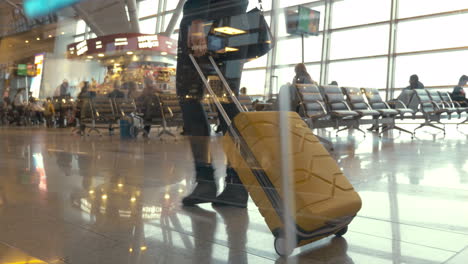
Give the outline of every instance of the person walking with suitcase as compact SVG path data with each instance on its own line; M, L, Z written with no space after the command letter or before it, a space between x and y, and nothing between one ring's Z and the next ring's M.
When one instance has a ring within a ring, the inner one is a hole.
M191 194L184 198L182 202L184 206L193 206L197 204L210 202L218 206L234 206L243 208L247 207L248 194L234 169L228 166L226 172L226 189L217 197L217 188L214 178L214 170L211 160L209 137L211 129L208 120L207 115L201 102L204 94L204 85L188 55L193 54L202 65L208 64L208 42L204 25L223 17L231 16L245 13L248 5L248 0L187 0L184 5L183 16L180 26L177 61L176 89L178 94L182 111L185 131L190 138L191 148L195 162L196 178L197 185ZM244 60L234 60L226 61L216 60L234 93L238 95ZM233 102L222 104L231 119L239 113ZM207 74L211 71L204 67Z

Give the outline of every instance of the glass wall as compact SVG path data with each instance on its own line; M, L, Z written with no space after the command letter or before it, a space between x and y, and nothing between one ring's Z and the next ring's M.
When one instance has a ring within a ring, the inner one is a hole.
M427 87L449 87L455 84L460 75L468 73L468 35L463 30L463 26L468 24L468 0L447 0L442 2L438 0L334 0L330 1L290 0L279 0L277 10L278 17L271 19L273 1L264 1L265 16L272 23L277 22L276 46L275 52L254 61L246 63L242 80L242 84L248 88L249 94L266 94L270 89L270 82L266 76L277 76L277 81L272 82L274 92L283 84L291 81L294 75L294 65L302 61L302 41L300 36L289 35L286 31L285 9L299 5L303 5L320 12L320 31L318 36L309 36L304 39L304 61L313 79L321 84L337 81L341 86L374 87L384 91L389 88L401 88L407 86L409 76L416 73ZM141 33L156 33L165 31L173 15L179 1L175 0L146 0L138 2ZM77 23L76 41L93 36L83 21ZM257 5L257 0L249 0L249 10ZM171 37L177 39L178 23ZM330 18L329 29L324 23ZM397 9L392 14L392 7Z

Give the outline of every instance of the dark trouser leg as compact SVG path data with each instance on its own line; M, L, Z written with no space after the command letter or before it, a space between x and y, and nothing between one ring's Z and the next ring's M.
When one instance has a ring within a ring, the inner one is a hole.
M217 197L216 202L213 203L214 206L231 206L243 208L247 206L248 195L247 191L243 185L236 171L230 165L228 160L226 172L226 186L223 192ZM222 104L227 114L232 121L239 111L234 103L229 103L227 104ZM236 83L240 80L228 80L231 87L235 87ZM222 128L224 135L228 130L228 125ZM222 117L219 118L223 119Z
M211 164L210 143L210 128L206 113L200 101L196 100L181 100L181 107L183 115L184 126L189 137L192 152L195 163L197 185L191 194L183 199L183 204L189 206L201 203L211 202L215 200L217 191L216 185L214 181L214 170Z

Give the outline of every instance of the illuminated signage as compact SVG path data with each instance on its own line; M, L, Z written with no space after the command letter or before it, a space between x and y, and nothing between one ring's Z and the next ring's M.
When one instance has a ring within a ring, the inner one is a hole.
M115 46L123 46L128 45L128 41L127 38L116 38L115 41Z
M152 36L139 36L138 39L138 48L149 48L158 47L159 45L158 36L154 35L150 35Z
M33 77L30 89L30 91L34 97L38 98L39 97L42 80L43 67L44 67L45 54L37 54L34 59L36 71L36 75L37 76Z
M102 43L102 41L96 41L96 49L102 49L103 48Z
M79 56L83 54L88 51L87 41L86 40L81 42L77 45L77 50L76 54Z
M17 69L17 75L20 76L26 76L27 74L27 65L25 64L18 64Z

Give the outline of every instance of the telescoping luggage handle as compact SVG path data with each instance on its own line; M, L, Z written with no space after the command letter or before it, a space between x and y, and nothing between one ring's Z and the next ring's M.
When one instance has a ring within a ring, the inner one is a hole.
M229 128L232 122L226 112L207 80L194 56L192 54L188 54L190 58L206 87L209 93L213 99L215 104L223 117ZM233 92L213 58L209 56L210 63L211 63L222 82L227 91L227 92L240 112L245 112L245 110L240 103L236 96Z

